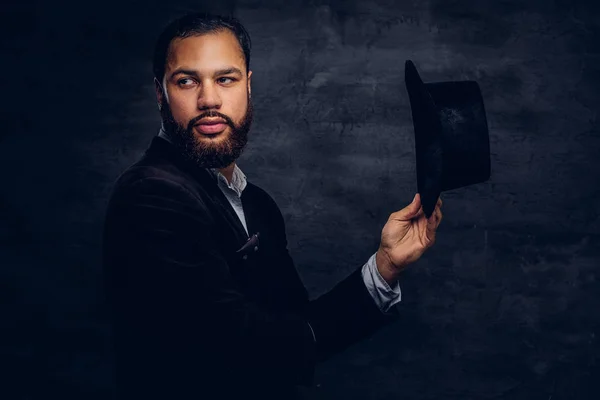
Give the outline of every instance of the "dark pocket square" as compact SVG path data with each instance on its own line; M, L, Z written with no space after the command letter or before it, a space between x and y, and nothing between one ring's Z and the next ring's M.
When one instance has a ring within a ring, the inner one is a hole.
M260 234L261 233L257 232L250 237L249 237L247 241L241 248L236 251L236 253L240 253L246 255L251 252L258 251L259 247L259 238Z

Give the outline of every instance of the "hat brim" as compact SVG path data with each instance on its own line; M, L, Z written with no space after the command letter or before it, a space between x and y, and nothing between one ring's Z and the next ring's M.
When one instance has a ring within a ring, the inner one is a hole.
M442 126L435 102L419 75L414 64L408 59L405 63L405 83L409 97L411 108L415 138L416 158L417 188L421 198L422 208L427 218L432 214L442 190L443 170Z

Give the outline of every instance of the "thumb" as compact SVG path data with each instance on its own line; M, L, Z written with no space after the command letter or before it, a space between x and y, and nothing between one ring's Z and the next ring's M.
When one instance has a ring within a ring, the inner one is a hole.
M402 209L398 211L397 219L404 220L409 220L415 217L421 208L420 195L417 193L410 204Z

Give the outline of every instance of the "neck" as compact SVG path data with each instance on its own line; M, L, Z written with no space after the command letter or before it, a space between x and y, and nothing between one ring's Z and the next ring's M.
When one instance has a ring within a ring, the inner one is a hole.
M223 168L218 169L220 173L224 175L228 182L229 183L231 183L233 173L235 166L235 162L232 162L231 164Z

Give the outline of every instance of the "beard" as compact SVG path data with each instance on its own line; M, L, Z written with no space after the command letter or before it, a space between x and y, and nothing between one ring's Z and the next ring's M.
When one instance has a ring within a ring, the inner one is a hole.
M236 160L242 153L248 141L248 134L253 118L253 107L250 96L248 96L247 109L242 121L236 125L229 117L214 110L210 110L202 113L188 122L187 127L175 121L169 105L165 101L161 106L161 116L164 130L171 139L174 145L186 159L201 167L208 168L224 168ZM230 128L228 134L227 129L215 136L229 135L225 138L219 138L214 140L209 137L198 138L194 131L194 126L197 122L206 117L218 117L223 119Z

